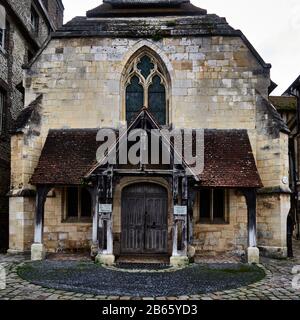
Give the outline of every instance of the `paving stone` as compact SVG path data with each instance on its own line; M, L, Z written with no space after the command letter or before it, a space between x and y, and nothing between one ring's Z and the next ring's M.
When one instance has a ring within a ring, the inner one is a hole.
M259 282L248 286L236 289L215 292L210 294L206 294L165 297L157 297L155 300L212 300L300 300L300 290L292 289L292 280L294 276L291 272L293 267L300 264L300 241L295 244L295 254L296 258L281 261L272 259L262 258L262 262L261 266L266 272L266 278ZM45 288L32 284L20 278L17 273L17 267L20 263L24 262L26 258L13 258L10 256L0 255L0 262L5 264L6 269L10 271L7 274L7 286L5 290L0 290L0 300L92 300L154 300L153 297L108 296L104 295L99 295L85 294Z

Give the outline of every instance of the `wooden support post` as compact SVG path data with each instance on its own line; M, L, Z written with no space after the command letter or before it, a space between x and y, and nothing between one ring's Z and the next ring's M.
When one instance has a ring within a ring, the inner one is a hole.
M188 264L189 262L187 255L187 216L180 214L177 215L173 213L174 224L173 227L173 249L172 256L170 260L170 265L177 267L181 267ZM188 182L187 177L183 177L181 184L181 202L182 206L188 206ZM179 185L179 175L178 171L174 170L173 177L173 202L175 207L178 203ZM180 244L180 248L178 248L178 237L180 231L182 236L181 239L182 243ZM178 227L181 226L181 229Z
M248 224L248 246L251 247L256 247L257 245L256 232L256 190L254 189L246 189L242 191L245 197L247 206Z
M178 173L174 167L173 176L172 186L173 200L173 204L175 207L178 203L178 196L179 182L179 178ZM174 218L173 225L173 230L172 228L173 234L173 247L172 256L178 256L178 229L177 222L175 219L174 213L173 215L173 220Z
M173 227L173 245L172 256L178 256L178 226L176 221L175 220Z
M188 242L190 245L193 241L194 236L193 231L193 216L194 212L193 211L194 206L196 197L196 191L194 190L190 190L190 193L188 201Z
M108 265L113 265L115 261L115 257L113 254L113 233L112 212L100 214L99 231L99 251L96 260L98 263ZM113 200L113 168L112 166L107 169L105 176L104 176L99 179L101 186L102 184L100 195L100 201L104 204L112 204Z
M172 185L173 189L173 201L174 205L178 204L178 196L179 190L178 192L179 186L179 179L178 172L174 171L173 174L173 181Z
M242 192L245 197L247 206L248 224L248 249L247 253L248 257L248 262L251 263L259 263L259 250L257 247L257 238L256 211L256 205L257 199L256 190L254 189L243 189Z
M183 253L186 257L187 256L188 246L188 233L187 220L188 218L187 214L184 218L184 220L182 228L182 246L183 250L182 255ZM182 178L182 206L184 206L188 207L188 177L186 176Z
M107 220L107 226L106 231L107 229L106 240L107 246L106 250L106 254L109 255L113 255L113 234L112 221L113 217L111 212L110 219ZM108 203L112 204L113 202L113 169L112 165L109 169L108 175L107 178L107 196L106 198Z
M43 245L43 238L44 216L44 209L47 196L48 193L51 189L51 187L46 185L39 185L38 187L37 185L36 198L35 218L34 239L34 243L31 248L31 260L35 261L36 260L43 260L45 255L45 251Z
M91 253L91 257L94 258L98 253L99 248L98 233L98 186L98 182L97 180L97 185L92 186L94 187L89 187L88 190L91 196L92 202L93 221L92 228L92 238Z

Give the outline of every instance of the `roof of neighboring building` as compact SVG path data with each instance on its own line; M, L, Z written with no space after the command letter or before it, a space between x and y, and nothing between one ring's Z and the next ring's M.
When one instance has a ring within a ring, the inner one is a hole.
M101 143L96 143L96 136L99 129L73 129L71 130L50 130L47 138L37 167L31 179L31 183L35 185L39 184L58 185L80 185L87 174L96 163L96 152ZM201 186L206 187L220 187L259 188L263 186L257 170L248 135L246 130L205 130L205 154L204 152L205 164L204 173L199 176Z
M297 106L297 101L296 97L284 96L270 96L269 99L275 108L280 112L296 112Z
M297 92L299 97L300 95L300 75L289 87L284 93L283 95L286 95L297 94Z

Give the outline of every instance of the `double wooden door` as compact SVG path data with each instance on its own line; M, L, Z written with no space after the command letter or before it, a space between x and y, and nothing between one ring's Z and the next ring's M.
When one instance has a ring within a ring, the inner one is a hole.
M167 253L168 225L168 197L166 189L161 186L154 184L148 184L144 183L131 185L123 190L122 196L121 243L121 253L144 254L160 254Z

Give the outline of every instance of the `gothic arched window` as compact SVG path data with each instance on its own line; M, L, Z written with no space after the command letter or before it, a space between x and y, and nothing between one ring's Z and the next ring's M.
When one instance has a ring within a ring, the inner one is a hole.
M159 123L164 126L167 122L167 110L166 79L162 71L162 69L157 60L147 53L145 54L141 54L133 60L128 69L126 81L126 120L130 123L134 116L142 107L147 107Z

